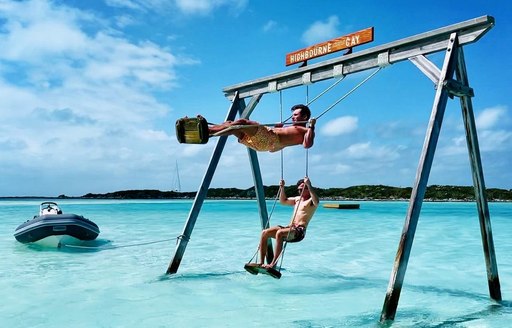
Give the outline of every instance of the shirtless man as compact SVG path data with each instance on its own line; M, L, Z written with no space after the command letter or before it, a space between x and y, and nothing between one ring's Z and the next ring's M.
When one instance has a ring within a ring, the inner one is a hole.
M305 105L300 104L292 107L292 119L293 125L284 127L279 124L272 128L261 125L257 122L246 119L241 119L234 121L227 121L222 124L210 126L209 131L210 135L215 134L216 136L235 135L242 144L257 151L265 151L276 152L286 147L301 144L306 148L312 147L314 142L314 126L316 121L310 118L311 114L310 109ZM245 125L249 127L233 129L227 129L234 125ZM306 126L309 120L309 127Z
M271 268L275 267L282 251L284 241L293 242L299 242L305 237L306 229L316 210L319 204L319 199L312 187L309 178L305 177L297 182L299 196L287 198L284 188L285 183L283 179L280 182L280 203L284 205L294 206L294 210L291 223L287 227L279 226L272 227L262 231L260 242L260 261L259 265L266 268ZM274 257L270 264L265 265L264 262L267 251L267 242L269 238L276 238Z

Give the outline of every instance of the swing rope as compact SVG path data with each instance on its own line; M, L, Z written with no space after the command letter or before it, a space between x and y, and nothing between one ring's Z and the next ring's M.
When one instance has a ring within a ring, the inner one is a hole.
M378 67L375 71L355 86L349 91L337 100L320 114L316 117L316 121L329 111L346 98L364 84L379 72L383 67ZM312 100L310 102L306 101L308 106L330 90L339 83L347 76L343 76L325 90ZM293 116L289 116L284 122L287 122ZM308 123L307 121L305 122L294 122L297 123ZM306 91L308 94L308 86L306 86Z
M375 71L359 83L348 92L340 98L325 110L316 118L317 120L320 118L339 103L346 98L360 87L378 73L383 67L378 67Z
M280 90L280 119L282 125L283 123L283 103L282 90ZM284 168L283 170L284 164L283 166L284 160L284 152L282 148L280 152L281 160L281 180L285 179L284 178Z
M291 220L289 226L289 230L286 238L283 242L282 250L279 256L279 260L280 262L278 267L278 271L281 272L282 265L284 258L286 247L288 243L287 239L288 240L290 236L291 232L291 226L294 221L299 207L297 203L294 207L294 212ZM302 200L303 195L304 191L305 188L303 188L300 194L299 199L299 205ZM277 239L276 242L278 242Z
M342 81L346 76L344 75L336 81L330 86L314 98L310 101L309 101L306 100L307 107L308 106L314 102L330 90Z
M278 199L280 198L281 188L279 188L273 203L271 210L264 228L262 229L266 229L270 227L270 221L274 212ZM281 180L285 179L284 178L284 154L283 149L281 149L280 154L280 160ZM279 94L280 94L280 119L282 123L283 115L283 108L282 93L282 89ZM258 254L260 250L260 245L259 245L255 253L249 261L248 263L251 263L255 257L257 262L258 258Z
M355 86L348 92L337 100L320 114L316 119L319 119L338 104L350 95L374 76L383 68L379 67L367 77ZM291 232L291 226L295 219L299 206L296 204L294 208L294 212L291 221L290 221L288 234L286 238L283 242L281 253L279 255L279 260L278 271L281 272L282 265L286 249ZM309 99L309 86L306 86L306 103L309 105L318 99L327 92L343 80L346 76L343 76L321 93L310 102ZM309 149L306 149L305 154L305 177L308 177L309 159ZM270 218L273 212L278 199L281 194L281 187L280 187L277 194L276 199L267 223L267 229L270 223ZM282 117L283 108L282 99L282 91L280 91L281 122L283 124L291 118L291 116L283 122ZM283 180L283 150L281 150L281 180ZM250 262L256 257L257 261L257 255L260 249L260 245L258 248L249 262ZM306 188L303 188L299 197L299 204L302 199L304 190ZM308 123L307 121L305 122L294 122L297 123Z
M337 85L345 79L346 75L343 75L343 76L339 78L332 84L314 98L310 101L308 100L309 96L309 86L306 86L306 105L308 106L315 102L317 100L322 96L328 92ZM287 123L288 120L291 119L291 116L287 118L287 119L283 121L282 112L283 114L282 103L282 90L279 90L280 94L281 114L281 119L280 123L284 125L290 125L294 123ZM258 125L265 126L273 126L276 124L274 123L262 123ZM246 126L247 125L239 125L241 126L237 126L237 128L242 128ZM308 123L308 121L301 121L299 122L295 122L298 123ZM214 123L208 122L209 125L216 125L216 123Z
M302 199L305 187L301 191L299 198L299 204L295 204L294 208L294 212L291 220L288 226L288 233L286 238L283 242L281 253L279 255L279 259L278 272L281 272L283 262L287 244L292 230L291 228L294 221L299 208L300 203ZM307 147L305 150L305 177L308 177L308 169L309 165L308 161L309 155L309 150ZM310 105L309 98L309 86L306 86L306 103ZM331 88L336 84L340 82L343 79L339 79L336 83L331 86ZM319 98L320 95L316 97L313 101ZM276 243L279 242L276 238ZM327 89L324 93L328 91Z
M383 67L378 67L375 71L359 83L348 92L337 100L320 114L316 118L316 120L320 119L321 117L337 105L365 83L379 72ZM326 93L343 80L346 76L344 75L336 81L330 86L312 100L308 102L309 94L309 86L306 86L306 103L308 106ZM212 136L221 136L228 131L238 129L252 128L255 126L252 124L248 125L243 124L239 125L232 125L222 130L211 135ZM287 125L300 124L306 124L310 121L303 121L287 123L293 116L289 116L284 122L281 116L281 126ZM256 125L263 126L275 126L275 123L259 123ZM218 125L210 122L207 122L208 125ZM280 90L280 94L282 94L282 90ZM281 101L281 107L282 105L282 99ZM282 107L281 110L282 113Z
M286 248L291 232L291 226L295 219L299 206L296 204L294 208L294 212L291 220L289 226L289 230L286 238L283 242L283 247L281 252L279 256L280 256L280 261L278 271L281 272L282 265ZM309 159L309 149L305 149L305 177L308 177ZM302 200L303 194L306 187L305 185L304 187L301 191L299 198L299 205ZM276 242L278 242L277 239Z

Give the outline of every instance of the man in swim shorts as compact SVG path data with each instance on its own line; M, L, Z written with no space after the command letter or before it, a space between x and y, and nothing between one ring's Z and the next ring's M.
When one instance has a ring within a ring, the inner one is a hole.
M290 224L286 227L280 226L271 227L263 230L261 236L259 248L260 252L260 261L259 265L267 268L271 268L275 267L282 252L284 241L291 242L300 242L305 236L307 227L319 205L319 200L314 190L308 177L297 181L299 196L287 198L285 191L285 184L284 180L280 180L280 203L284 205L294 206L294 210ZM273 260L269 264L264 264L267 251L267 243L269 238L275 238L276 242Z
M276 152L286 147L301 144L306 148L312 147L314 142L314 127L316 120L311 118L311 112L308 106L300 104L292 107L292 120L293 124L290 126L283 126L279 124L272 128L260 125L258 122L245 119L241 119L234 121L227 121L222 124L210 126L209 131L210 135L222 136L229 135L235 135L242 144L257 151L263 151Z
M257 151L267 151L274 152L280 150L279 146L281 145L280 138L278 134L274 132L274 128L258 125L255 132L252 136L247 133L247 131L242 131L241 138L239 136L239 143L244 145Z

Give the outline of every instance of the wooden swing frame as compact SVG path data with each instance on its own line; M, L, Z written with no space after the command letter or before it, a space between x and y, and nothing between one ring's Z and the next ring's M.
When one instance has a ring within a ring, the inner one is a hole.
M387 66L403 61L410 61L420 69L436 86L434 101L407 213L384 303L380 318L381 322L394 320L417 225L448 99L448 98L459 97L465 129L480 226L490 297L497 301L502 300L496 259L478 140L471 98L475 95L469 84L463 51L463 46L477 41L496 24L492 16L483 16L473 19L420 34L366 50L345 55L311 65L304 66L282 73L224 88L223 93L232 102L226 116L226 120L234 120L237 114L242 118L249 118L263 95L328 79L335 78L374 68ZM222 135L218 140L192 206L182 234L183 238L179 238L174 255L167 269L167 274L172 274L177 272L194 226L228 137ZM260 168L256 151L247 148L248 155L252 171L262 229L266 227L269 220L266 205ZM441 70L424 56L445 51L445 58ZM266 256L273 257L271 242ZM244 102L249 97L249 104Z

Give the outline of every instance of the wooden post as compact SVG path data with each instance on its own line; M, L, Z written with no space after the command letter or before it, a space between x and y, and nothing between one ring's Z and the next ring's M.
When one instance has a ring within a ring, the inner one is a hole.
M257 153L256 151L252 149L247 147L248 156L249 156L255 189L256 199L257 199L259 212L262 230L268 227L269 223L269 220L264 191L262 178ZM273 258L273 250L271 238L269 238L267 245L267 262L270 263ZM259 95L252 98L248 108L255 108L256 104L253 105L252 102L259 102L263 94L259 94ZM252 111L244 111L241 117L248 118L252 112Z
M257 155L257 152L252 149L247 148L250 160L254 183L257 201L259 210L261 225L262 230L269 227L269 220L265 197L263 185L260 168ZM267 253L266 251L267 262L270 263L274 257L273 252L272 241L269 237L267 244Z
M174 256L170 263L166 272L168 274L173 274L177 272L196 221L205 198L214 173L227 140L227 136L220 137L212 154L209 164L197 193L184 228L183 232L178 238ZM242 100L236 95L228 111L226 120L233 120L238 112L243 110L246 107L243 99Z
M479 218L482 242L484 252L490 297L498 301L502 299L493 239L486 193L483 170L481 162L478 139L471 98L470 95L462 95L460 99L463 119L465 128L467 144L472 172L473 183L475 190L475 196ZM458 64L456 70L457 80L464 86L469 88L469 84L462 47L459 52Z
M416 180L413 188L406 218L388 287L380 319L382 323L389 320L394 320L409 258L420 212L425 192L442 123L449 93L447 89L443 87L445 81L451 80L456 66L458 46L457 33L452 33L448 41L443 67L438 84L431 115L422 151L416 176Z

